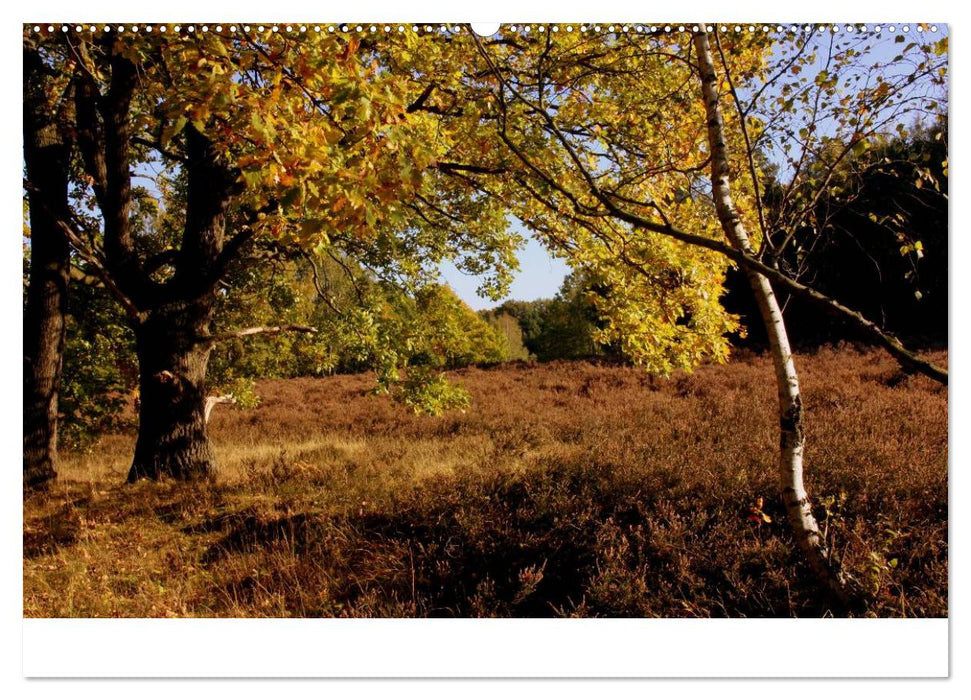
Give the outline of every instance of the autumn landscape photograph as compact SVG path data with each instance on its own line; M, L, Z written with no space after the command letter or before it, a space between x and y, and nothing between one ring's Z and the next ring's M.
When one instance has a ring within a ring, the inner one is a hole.
M948 618L948 27L943 24L506 24L489 34L465 24L57 24L23 25L23 617L30 618Z

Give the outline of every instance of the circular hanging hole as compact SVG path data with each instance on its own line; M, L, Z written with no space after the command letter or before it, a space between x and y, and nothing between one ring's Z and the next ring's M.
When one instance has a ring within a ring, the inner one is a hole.
M492 36L498 32L501 26L501 23L472 23L471 26L472 30L476 35L484 37Z

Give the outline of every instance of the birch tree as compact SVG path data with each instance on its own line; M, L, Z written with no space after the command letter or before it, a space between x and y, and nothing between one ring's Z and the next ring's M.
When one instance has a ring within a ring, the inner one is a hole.
M790 41L796 48L776 52L777 42L760 32L727 31L728 42L718 45L718 67L704 26L689 34L623 31L604 34L547 26L534 33L476 42L486 80L469 80L493 101L498 138L505 147L491 165L519 188L517 216L575 266L596 270L617 293L605 295L597 304L608 322L604 334L620 338L626 353L655 372L691 367L704 360L724 361L728 349L719 342L737 323L719 307L725 263L741 266L750 280L769 338L778 389L780 434L779 487L794 533L818 579L842 606L849 596L842 573L820 537L803 481L804 423L797 373L773 285L833 312L890 352L904 368L946 383L948 373L910 350L874 322L780 269L773 254L792 242L791 231L802 225L843 156L914 109L931 109L946 73L946 43L928 40L908 46L914 69L891 80L875 72L854 73L855 50L829 48L831 60L814 76L808 67L818 60L809 41ZM790 166L787 203L773 219L765 209L763 181L767 134L776 139ZM816 181L807 179L804 166L823 142L831 143L840 136L847 140ZM783 114L772 122L750 105L772 98ZM778 76L798 74L804 69L809 76L789 86ZM842 87L840 80L865 83L852 93ZM481 179L483 188L508 186ZM538 157L536 143L544 143L545 157ZM791 127L802 119L802 132Z
M803 456L805 444L805 431L802 400L797 373L781 309L768 278L755 270L746 269L746 274L756 300L769 341L778 392L780 437L779 477L782 499L797 539L815 573L839 599L845 599L844 583L839 573L830 564L830 557L811 509L803 478ZM756 253L747 230L732 199L731 186L731 172L725 128L719 99L718 82L706 30L702 29L693 35L706 114L710 152L712 195L717 216L726 237L735 249L754 258Z

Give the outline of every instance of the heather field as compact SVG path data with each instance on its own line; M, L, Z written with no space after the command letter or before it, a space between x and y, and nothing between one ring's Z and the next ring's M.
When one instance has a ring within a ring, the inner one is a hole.
M660 380L631 367L573 361L470 368L451 373L474 395L470 409L439 417L419 416L385 396L374 396L372 374L259 382L262 403L252 411L217 407L210 424L221 474L206 484L125 482L135 432L106 436L88 454L64 454L58 480L49 491L24 496L24 614L29 617L602 616L645 617L803 617L835 614L804 568L777 496L778 431L774 380L768 357L741 354L726 366L703 366L694 373ZM888 617L936 617L948 615L947 388L924 378L904 375L885 353L845 346L798 356L807 420L807 486L831 547L864 595L846 615ZM749 518L760 498L766 519ZM944 351L930 356L945 365Z

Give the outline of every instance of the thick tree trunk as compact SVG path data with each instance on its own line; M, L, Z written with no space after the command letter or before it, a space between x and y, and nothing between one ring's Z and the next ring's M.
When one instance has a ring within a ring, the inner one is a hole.
M50 88L43 80L43 66L36 51L24 50L24 160L31 189L28 193L30 232L30 276L24 313L24 393L24 487L42 488L56 477L58 397L65 340L65 316L70 264L70 251L67 239L57 224L55 216L67 211L70 144L66 143L57 125Z
M828 552L811 509L803 481L803 456L805 441L799 384L782 313L769 281L764 275L747 268L746 273L757 302L767 333L775 370L778 391L780 430L779 476L782 495L790 523L811 567L821 582L838 601L846 603L846 595L843 578L836 567L832 566ZM702 89L708 122L708 139L711 152L713 199L722 228L733 247L749 255L755 255L750 240L731 197L729 160L723 121L718 99L718 80L712 60L707 34L703 30L695 34L694 42L697 51Z
M139 429L134 458L128 476L129 483L144 478L156 480L164 478L187 480L211 477L215 469L215 461L206 426L206 373L211 347L209 343L200 343L199 338L207 333L212 314L212 299L208 297L189 303L169 305L151 312L146 320L136 328L136 347L139 360L140 387Z
M185 130L188 185L185 227L173 277L165 287L145 296L145 320L136 325L136 347L139 360L141 408L139 430L135 454L127 480L171 478L187 480L211 477L215 471L215 460L207 434L207 409L206 372L213 341L210 334L215 305L215 271L223 250L226 212L236 184L236 174L226 168L208 140L191 126Z

